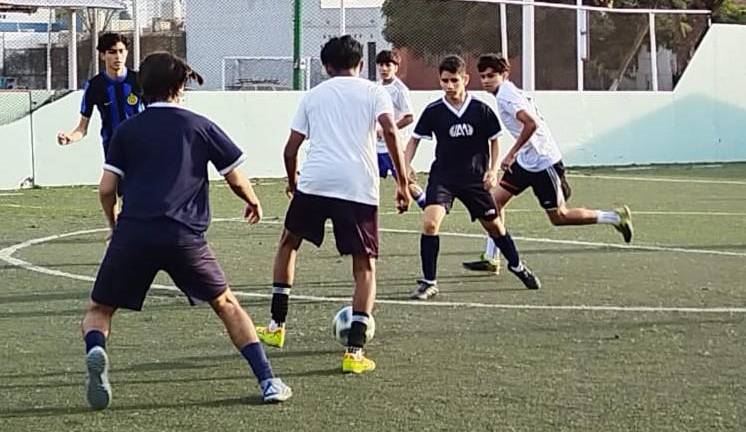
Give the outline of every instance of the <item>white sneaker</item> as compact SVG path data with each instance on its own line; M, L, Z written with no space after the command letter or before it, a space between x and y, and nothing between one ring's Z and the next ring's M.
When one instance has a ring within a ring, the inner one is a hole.
M90 407L96 410L105 409L110 403L112 396L111 388L108 377L109 360L105 350L101 346L96 346L90 350L86 356L86 366L87 370L86 385L86 396Z
M273 403L287 401L292 395L292 389L288 386L279 378L275 377L275 378L266 379L260 383L260 388L262 393L263 401L266 403Z
M421 279L417 281L418 285L416 289L410 294L410 299L426 300L433 297L439 293L436 283L432 283Z

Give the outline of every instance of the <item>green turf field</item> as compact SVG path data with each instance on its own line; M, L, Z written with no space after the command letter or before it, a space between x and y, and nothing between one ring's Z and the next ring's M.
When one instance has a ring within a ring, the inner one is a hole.
M283 350L268 350L274 369L294 388L295 398L280 406L263 406L247 365L233 348L208 306L190 308L183 297L167 289L154 289L142 313L117 313L108 345L114 398L110 410L91 413L85 404L83 348L78 328L89 289L104 250L103 231L72 235L15 249L12 257L38 266L31 270L0 262L0 431L158 431L162 430L269 431L341 430L378 431L744 431L746 424L746 164L571 170L572 204L605 208L627 202L633 210L636 234L632 248L622 247L620 236L608 226L557 228L550 225L530 192L511 203L507 222L525 259L543 280L542 291L526 291L512 275L490 276L462 271L460 261L475 258L484 246L479 226L471 224L461 205L444 222L439 265L440 295L431 302L411 303L406 299L419 275L419 209L402 216L394 214L391 182L384 182L378 286L377 333L368 350L379 366L371 375L344 376L339 372L342 349L332 337L330 319L352 290L350 260L338 257L331 240L319 250L305 244L301 249L294 294L314 298L291 300L288 342ZM241 215L242 206L221 183L212 187L214 223L207 235L244 307L262 324L268 319L272 257L287 201L282 180L260 180L256 190L263 201L266 223L253 227L231 219ZM0 256L9 256L9 247L32 239L104 227L94 187L0 191Z

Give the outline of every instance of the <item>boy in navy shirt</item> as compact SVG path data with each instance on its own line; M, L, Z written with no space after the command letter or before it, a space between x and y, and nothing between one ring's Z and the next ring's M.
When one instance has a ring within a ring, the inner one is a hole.
M291 389L274 376L250 317L242 308L228 286L223 272L204 237L210 221L210 209L208 197L208 163L212 163L225 178L233 192L247 203L245 217L250 224L261 220L262 209L249 181L236 169L245 159L243 153L218 126L208 119L178 106L186 82L193 79L202 84L202 79L184 61L167 53L155 53L146 57L141 66L144 96L149 105L147 110L123 124L116 130L109 146L99 189L102 206L113 235L98 273L82 325L86 347L87 399L93 409L105 409L111 401L111 388L108 381L108 357L105 346L114 312L120 308L140 310L148 290L157 272L162 270L169 274L178 288L186 294L193 305L197 301L208 302L223 322L233 343L246 359L259 382L264 402L286 401L292 394ZM117 190L121 186L125 204L119 216L115 212Z
M439 228L444 217L451 209L454 199L458 198L467 208L473 221L478 220L506 257L511 271L530 289L540 288L540 282L520 260L515 244L503 225L489 190L496 185L497 177L498 138L500 126L496 115L488 105L472 97L465 91L469 80L464 60L458 56L447 56L439 65L440 81L444 96L428 105L420 117L405 153L408 166L414 157L420 140L436 138L435 159L431 167L426 193L422 233L420 242L423 277L411 295L413 299L427 300L438 293L436 274L439 249Z
M128 39L123 35L109 32L101 35L98 40L97 49L105 64L105 70L85 82L83 99L81 103L79 124L69 133L59 132L56 139L60 145L67 145L78 141L87 135L89 123L95 105L101 118L101 137L105 155L114 132L119 125L127 119L142 111L144 107L141 99L142 91L138 83L137 72L127 69L125 65L128 53Z

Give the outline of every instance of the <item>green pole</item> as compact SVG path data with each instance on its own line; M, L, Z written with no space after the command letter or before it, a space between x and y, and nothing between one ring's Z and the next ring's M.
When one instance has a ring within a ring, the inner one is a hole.
M301 79L302 75L301 64L301 29L302 21L301 23L302 0L294 0L294 19L293 56L293 90L301 90Z

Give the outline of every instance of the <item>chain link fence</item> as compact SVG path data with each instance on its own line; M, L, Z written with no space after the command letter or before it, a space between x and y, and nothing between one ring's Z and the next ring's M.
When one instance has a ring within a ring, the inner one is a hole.
M82 9L75 11L77 75L75 81L69 80L73 13L64 9L34 9L27 12L0 12L0 89L80 89L86 79L104 68L95 51L96 35L109 30L135 37L135 18L140 24L139 50L131 45L128 66L133 68L137 51L140 59L154 51L165 50L186 58L206 79L203 90L274 90L309 89L327 78L319 59L320 48L329 38L346 32L365 44L364 78L376 79L374 57L379 50L396 48L402 55L400 77L414 90L438 89L437 64L443 55L456 52L466 58L473 78L471 88L478 88L475 65L477 55L487 52L505 53L513 66L512 80L522 86L525 65L533 65L536 90L578 90L579 75L583 75L583 90L653 90L653 73L657 73L658 90L673 90L707 28L709 16L675 13L655 15L656 52L652 54L649 15L588 10L580 20L577 10L534 5L534 61L524 58L525 6L512 0L502 4L495 1L419 0L299 0L298 4L293 0L188 0L189 11L184 0L124 0L120 10ZM573 7L575 0L558 0L556 4ZM578 26L582 26L583 42L578 43ZM657 57L657 72L653 71L651 56ZM578 61L578 50L584 50L583 60ZM296 41L299 61L295 62Z

